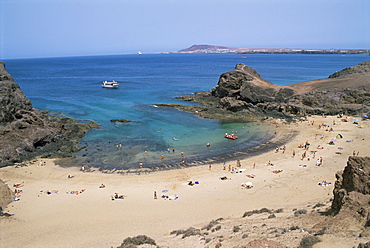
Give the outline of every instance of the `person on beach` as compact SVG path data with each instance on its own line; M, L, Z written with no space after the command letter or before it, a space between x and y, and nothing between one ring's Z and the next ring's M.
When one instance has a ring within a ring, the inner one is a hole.
M85 169L83 165L81 168L81 169L83 173L85 173Z
M154 191L154 199L157 199L157 193L158 192Z
M257 168L256 167L256 163L253 164L253 169Z
M292 155L293 159L294 158L296 154L295 151L296 150L293 150Z
M224 162L223 166L223 170L226 170L226 162Z

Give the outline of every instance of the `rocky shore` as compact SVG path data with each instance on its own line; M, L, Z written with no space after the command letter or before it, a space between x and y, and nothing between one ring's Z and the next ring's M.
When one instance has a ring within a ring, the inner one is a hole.
M183 96L178 98L200 104L202 106L194 105L164 104L158 104L158 106L166 107L173 107L196 114L205 118L214 118L226 121L259 121L271 118L280 118L290 121L299 119L309 115L334 115L338 114L357 115L367 115L370 111L370 62L364 62L352 67L346 68L329 76L327 79L322 79L304 82L291 85L279 86L263 79L255 70L248 66L243 64L237 64L233 71L224 73L220 76L217 86L212 89L208 92L199 92L189 96Z
M84 124L69 118L60 118L51 114L47 111L43 111L33 108L32 104L14 81L11 75L6 71L4 63L0 61L0 139L2 144L0 147L0 167L10 165L32 159L38 156L47 157L62 157L77 151L81 149L78 145L79 140L84 137L89 128L99 128L94 123Z

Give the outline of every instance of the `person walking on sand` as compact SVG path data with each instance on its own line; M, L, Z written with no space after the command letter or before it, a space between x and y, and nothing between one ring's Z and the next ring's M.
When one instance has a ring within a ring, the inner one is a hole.
M296 154L295 151L296 150L293 150L292 155L293 159L294 158Z
M158 192L154 191L154 199L157 199L157 193Z

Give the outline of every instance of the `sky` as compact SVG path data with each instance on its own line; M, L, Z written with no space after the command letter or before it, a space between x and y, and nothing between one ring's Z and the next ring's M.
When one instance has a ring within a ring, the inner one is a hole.
M0 59L53 57L95 55L130 54L139 52L146 53L171 52L187 48L195 44L203 44L245 48L281 48L330 49L370 49L370 0L0 0Z

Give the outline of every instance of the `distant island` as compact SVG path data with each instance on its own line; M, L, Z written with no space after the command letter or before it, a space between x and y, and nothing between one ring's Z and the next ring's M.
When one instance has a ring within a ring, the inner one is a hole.
M170 53L227 53L250 54L370 54L370 49L309 49L287 48L240 48L220 46L210 45L192 45L191 47Z

